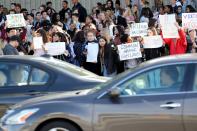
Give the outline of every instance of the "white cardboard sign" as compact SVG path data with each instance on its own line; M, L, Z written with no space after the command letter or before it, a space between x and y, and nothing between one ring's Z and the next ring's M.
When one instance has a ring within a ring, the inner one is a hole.
M159 15L160 23L162 27L162 31L164 39L165 38L179 38L178 30L176 26L175 27L176 20L175 18L175 14L170 14L172 15Z
M66 49L66 47L65 42L55 42L53 43L46 43L45 47L47 51L47 54L54 56L61 55L65 53Z
M9 14L11 15L6 15L7 21L7 28L11 28L24 27L26 26L26 24L23 14Z
M131 37L144 36L148 35L147 34L148 24L146 23L133 23L135 24L131 24L130 33Z
M143 37L144 41L143 47L146 49L151 48L157 48L162 47L163 44L163 40L161 36L159 35L155 35L157 36L153 36Z
M134 59L137 58L141 58L142 56L140 48L140 46L139 42L135 42L131 43L118 45L119 56L121 61L126 60Z

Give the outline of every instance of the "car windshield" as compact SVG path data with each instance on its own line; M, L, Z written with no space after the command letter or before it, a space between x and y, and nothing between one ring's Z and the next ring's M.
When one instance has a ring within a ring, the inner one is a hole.
M86 70L78 67L74 65L70 64L66 62L65 62L55 59L52 58L49 60L44 59L46 60L41 59L43 60L38 60L44 63L46 63L54 67L57 67L65 71L67 71L75 75L84 76L92 76L97 77L97 75Z

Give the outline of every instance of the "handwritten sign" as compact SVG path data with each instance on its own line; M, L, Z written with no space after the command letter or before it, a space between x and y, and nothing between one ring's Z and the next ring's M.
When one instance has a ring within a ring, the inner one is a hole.
M182 27L188 28L191 29L197 29L197 13L183 13L182 16Z
M161 23L163 36L165 38L179 38L178 30L176 26L175 25L176 21L175 16L175 14L170 14L172 15L159 15L160 25Z
M131 37L142 36L148 35L147 34L148 24L146 23L133 23L135 24L131 24L130 33Z
M144 47L145 49L152 48L157 48L162 47L163 43L163 40L161 36L159 35L155 35L157 36L153 36L143 37L144 41Z
M88 52L86 62L95 63L97 63L97 59L99 50L99 46L98 43L88 43L87 48L87 54Z
M33 41L34 49L42 49L43 43L43 38L41 37L33 37Z
M47 50L47 54L54 56L61 55L65 53L66 49L66 47L65 42L55 42L53 43L46 43L45 48Z
M11 15L6 15L7 19L7 28L11 28L24 27L26 26L26 24L23 14L9 14Z
M121 61L126 60L128 60L142 57L141 50L140 51L140 46L139 42L133 42L135 43L130 43L126 44L118 45L119 56Z

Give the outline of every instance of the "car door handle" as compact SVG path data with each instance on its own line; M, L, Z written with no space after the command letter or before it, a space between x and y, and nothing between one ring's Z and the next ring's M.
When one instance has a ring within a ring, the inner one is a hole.
M34 96L32 95L38 95L42 93L40 92L34 91L30 91L26 94L30 95Z
M163 104L159 106L162 108L169 108L170 109L177 108L181 107L181 104L179 103L166 103L168 104Z

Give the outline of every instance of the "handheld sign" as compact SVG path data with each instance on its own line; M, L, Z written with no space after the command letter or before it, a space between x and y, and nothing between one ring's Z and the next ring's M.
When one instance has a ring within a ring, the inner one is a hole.
M155 35L157 36L153 36L143 37L144 41L144 43L143 47L146 49L151 48L157 48L162 47L163 43L163 40L161 36L159 35Z
M163 36L165 38L179 38L178 30L176 26L175 25L176 21L175 16L175 14L170 14L172 15L159 15L160 25L161 23Z
M97 63L97 59L99 50L99 46L98 43L88 43L87 48L87 54L88 52L86 62L95 63Z
M47 51L47 54L54 56L61 55L65 53L66 49L66 47L65 42L55 42L53 43L46 43L45 47Z
M34 49L42 49L43 43L43 38L41 37L33 37L33 41Z
M182 16L182 27L192 29L197 29L197 13L183 13Z
M23 14L9 14L11 15L6 15L7 21L7 28L11 28L24 27L26 26L26 24Z
M146 23L133 23L135 24L131 24L130 32L130 36L132 37L143 36L147 35L148 24Z
M119 45L118 46L119 56L121 61L126 60L128 60L142 57L141 50L140 51L140 46L139 42L134 42L132 43L125 44Z

